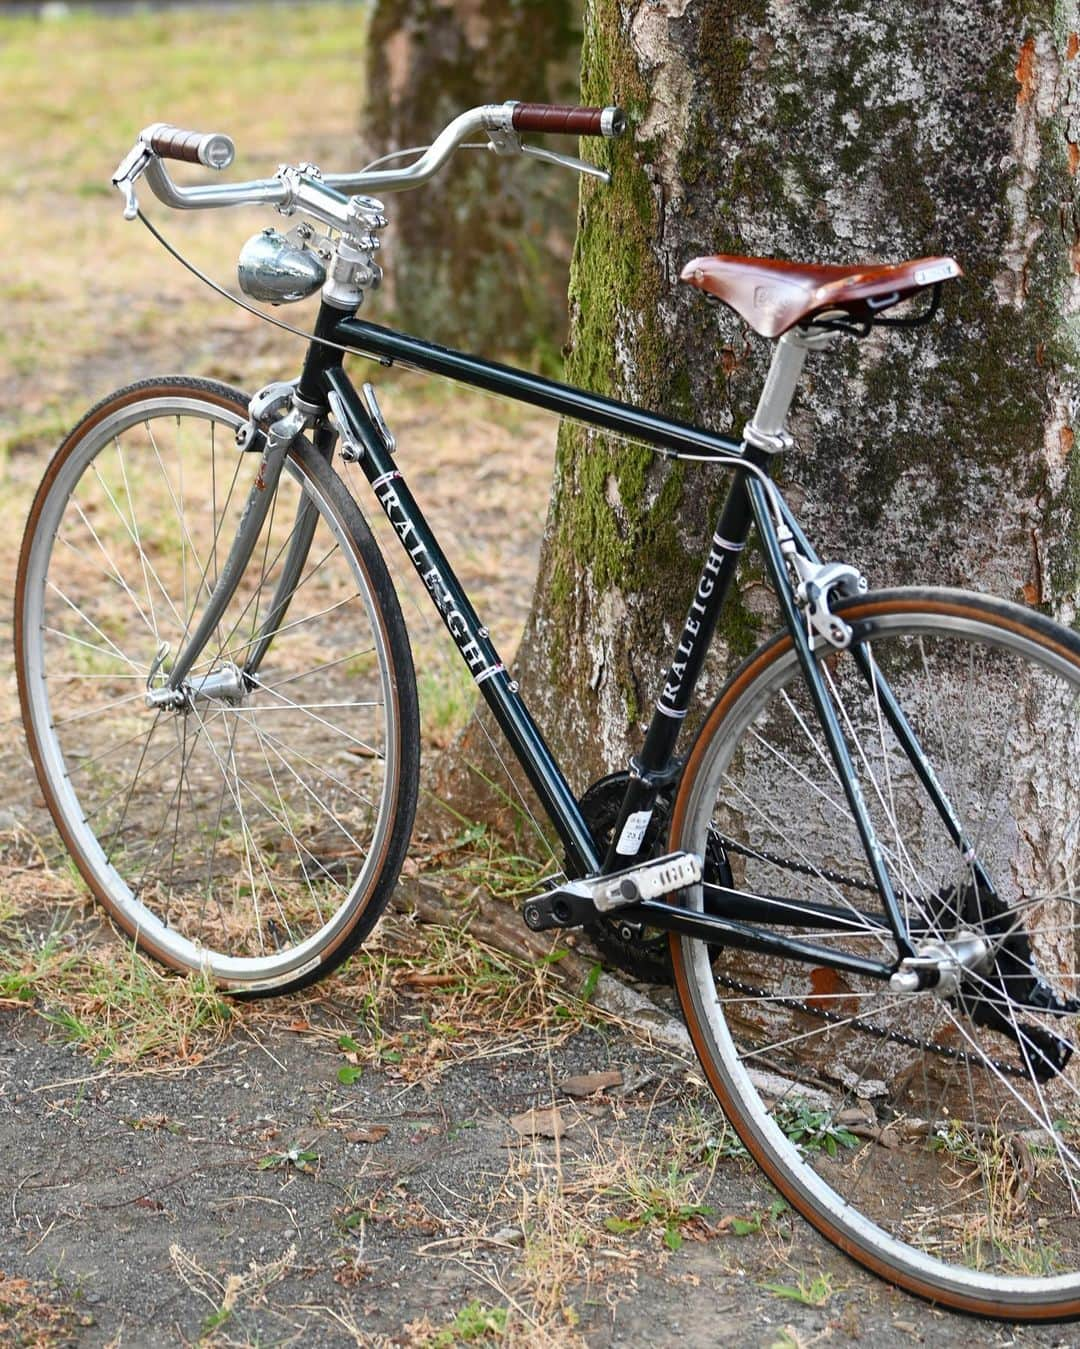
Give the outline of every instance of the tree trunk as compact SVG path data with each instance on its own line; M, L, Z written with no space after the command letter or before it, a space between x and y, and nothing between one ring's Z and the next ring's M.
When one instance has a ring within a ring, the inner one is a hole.
M449 171L421 190L401 197L387 239L390 297L401 325L434 341L553 363L566 332L566 270L573 239L575 186L569 174L488 153L460 152ZM474 105L509 99L576 102L581 0L517 0L509 5L491 0L380 0L369 28L364 132L373 156L393 149L427 144L452 117Z
M718 252L836 263L954 253L966 278L947 287L943 317L916 333L882 332L811 359L790 423L799 447L783 467L790 499L824 558L856 562L874 586L918 581L971 586L1033 603L1074 622L1080 585L1080 463L1072 454L1078 394L1080 75L1073 5L1066 21L1047 4L897 4L670 0L630 5L590 0L585 19L583 102L624 104L633 128L624 142L595 151L614 173L611 189L584 180L571 283L570 381L724 430L739 430L754 406L771 347L724 308L718 312L676 278L688 257ZM723 486L719 473L661 463L646 451L567 425L562 430L535 603L520 658L523 682L557 752L576 766L580 782L625 765L628 747L649 715L665 655L681 623ZM773 624L752 560L740 594L726 616L720 664L745 653Z
M946 287L942 316L916 332L881 330L811 358L789 423L799 445L782 467L785 492L824 559L856 563L874 587L915 582L963 585L1024 601L1075 624L1080 596L1080 462L1072 452L1078 411L1080 224L1075 175L1080 158L1080 63L1073 5L1055 19L1049 5L843 3L656 0L628 5L589 0L585 16L581 101L625 106L632 127L622 142L582 142L613 174L610 188L583 179L572 278L568 381L737 434L753 409L772 346L676 278L689 257L722 252L817 262L895 261L935 253L956 255L966 278ZM576 791L625 763L647 721L727 484L718 471L665 463L643 449L567 424L561 431L536 596L514 672ZM727 667L775 628L775 611L751 549L700 693L709 699ZM483 758L484 740L468 736L465 754Z

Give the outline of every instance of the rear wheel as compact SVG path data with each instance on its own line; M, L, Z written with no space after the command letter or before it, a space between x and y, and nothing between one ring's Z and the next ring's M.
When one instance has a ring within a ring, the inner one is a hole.
M899 591L852 600L840 609L855 634L851 650L818 649L819 668L837 713L895 890L917 948L953 951L978 938L980 955L958 974L959 986L911 993L834 968L728 949L712 966L704 942L672 939L677 990L708 1079L744 1144L789 1201L825 1235L885 1278L955 1308L1013 1320L1080 1317L1080 1061L1075 1053L1080 992L1080 638L1044 619L1003 602L955 591ZM794 911L814 903L832 912L830 929L803 919L768 929L889 964L896 950L787 633L757 651L726 684L692 749L672 813L671 846L701 853L718 839L731 859L736 885ZM879 680L887 680L961 823L971 852L962 856L889 722ZM870 652L877 673L858 670L854 652ZM691 907L710 907L701 885L690 896Z
M411 831L418 773L418 718L414 677L403 620L383 561L356 506L322 456L304 439L292 448L256 549L219 626L191 672L182 706L148 706L207 602L260 464L260 455L238 453L234 432L248 417L243 394L210 381L169 378L132 385L99 404L62 444L34 501L21 554L16 591L16 657L24 722L43 794L71 854L91 890L142 949L178 971L204 971L216 983L240 993L279 993L305 986L340 963L370 931L395 883Z

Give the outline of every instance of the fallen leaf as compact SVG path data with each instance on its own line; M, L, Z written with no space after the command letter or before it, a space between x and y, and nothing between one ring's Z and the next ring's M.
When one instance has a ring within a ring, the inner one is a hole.
M560 1139L567 1126L559 1110L554 1108L550 1108L542 1110L531 1109L512 1117L509 1122L517 1134L523 1137L540 1137L554 1139Z
M389 1126L379 1125L368 1125L346 1132L344 1136L347 1142L370 1144L379 1142L389 1134Z
M458 974L433 974L416 971L406 971L393 980L394 986L403 985L422 988L429 988L448 987L462 983L462 976Z
M557 1084L558 1089L566 1095L576 1098L585 1098L607 1088L621 1086L623 1082L623 1073L617 1069L611 1069L576 1075L565 1078Z

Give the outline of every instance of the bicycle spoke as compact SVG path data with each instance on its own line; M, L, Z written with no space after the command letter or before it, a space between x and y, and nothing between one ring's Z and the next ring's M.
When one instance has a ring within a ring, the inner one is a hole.
M20 617L25 650L19 674L45 796L91 889L134 941L177 970L200 973L231 988L267 994L304 986L354 950L390 896L415 808L418 733L415 682L400 613L379 552L326 459L301 435L289 449L247 563L227 596L220 592L223 566L258 480L260 457L233 450L235 430L247 420L247 400L213 382L177 379L136 385L79 425L62 447L63 466L39 492ZM168 681L213 597L220 614L175 691ZM241 669L257 647L262 680Z

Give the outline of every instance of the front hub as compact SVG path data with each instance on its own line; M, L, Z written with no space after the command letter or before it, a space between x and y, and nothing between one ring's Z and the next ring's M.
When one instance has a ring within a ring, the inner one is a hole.
M206 675L185 680L176 690L167 685L156 688L148 687L145 700L148 707L158 710L189 711L198 703L223 702L233 706L239 705L243 700L248 688L243 671L232 662L226 662Z

